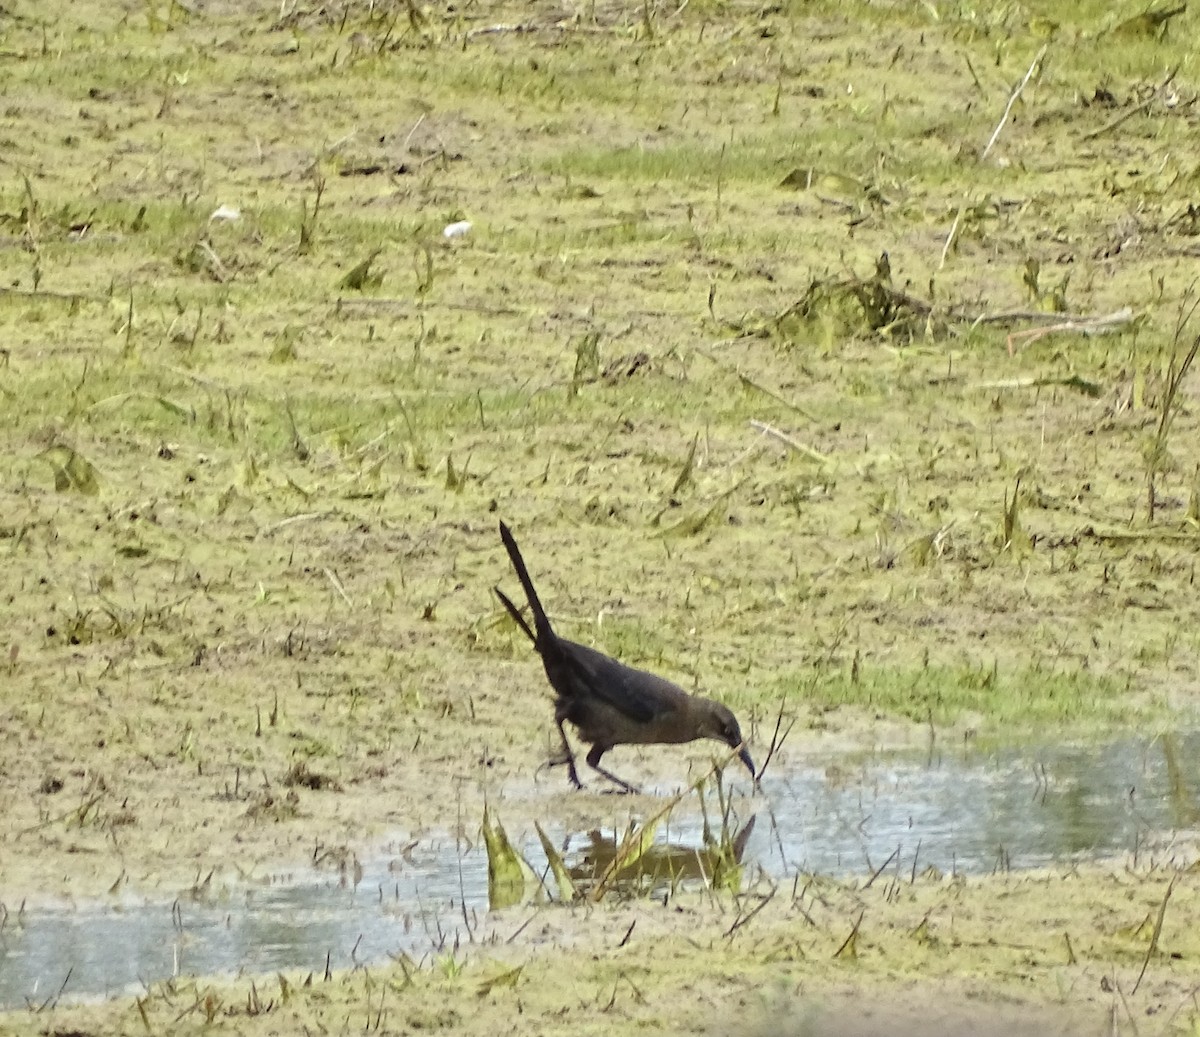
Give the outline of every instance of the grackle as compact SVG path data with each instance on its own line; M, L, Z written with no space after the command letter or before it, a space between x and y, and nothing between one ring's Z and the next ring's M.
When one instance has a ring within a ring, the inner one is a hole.
M515 604L497 587L494 591L513 619L529 637L541 657L549 681L555 693L555 718L570 779L576 788L582 788L563 724L568 720L591 747L585 759L592 768L629 793L637 789L601 766L601 757L614 746L629 744L680 744L703 738L713 738L739 751L739 757L753 776L755 769L738 724L730 709L717 702L690 694L665 678L627 666L592 648L557 636L542 606L514 538L504 522L499 523L500 534L525 593L534 621L532 630Z

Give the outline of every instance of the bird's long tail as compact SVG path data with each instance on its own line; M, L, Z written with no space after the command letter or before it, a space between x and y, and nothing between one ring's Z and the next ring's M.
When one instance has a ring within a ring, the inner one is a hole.
M496 586L493 590L512 618L536 646L537 642L537 636L531 628L515 604Z
M536 634L530 632L528 625L510 600L497 587L496 592L510 613L540 649L547 648L555 642L555 635L535 589L516 542L506 524L500 521L499 527L501 538L506 548L515 571L523 588L533 615Z

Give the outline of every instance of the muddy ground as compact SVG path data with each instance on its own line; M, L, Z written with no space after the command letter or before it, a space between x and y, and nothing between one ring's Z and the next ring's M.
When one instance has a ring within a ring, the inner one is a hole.
M1189 363L1197 238L1194 13L1120 19L1105 5L714 4L679 5L132 4L8 5L0 15L6 105L0 118L0 551L4 556L0 677L0 894L5 906L129 890L157 894L254 877L280 863L346 859L388 838L476 837L485 799L517 830L547 816L579 828L648 814L657 800L569 793L560 772L537 772L555 742L537 661L489 592L514 583L495 531L501 517L514 528L561 631L729 702L763 754L780 708L797 723L772 768L830 749L948 739L1079 738L1196 726L1197 413ZM868 996L908 1011L1048 1012L1088 1031L1189 1032L1196 1024L1195 880L1186 855L1156 863L884 891L831 886L819 926L782 895L728 939L735 902L704 899L676 914L639 903L545 912L535 938L471 949L463 968L343 975L283 1001L248 1016L246 982L193 998L169 993L82 1010L50 1025L102 1032L210 1023L255 1033L364 1025L389 989L381 1028L493 1029L519 1007L533 1032L609 1030L608 1014L676 1028ZM617 772L664 792L703 774L712 749L615 751ZM876 952L834 958L864 897ZM482 977L524 963L514 991L475 996ZM670 951L652 959L649 938L614 947L633 916ZM1161 942L1146 925L1176 876ZM15 1012L0 1027L41 1032L47 1017ZM945 929L929 946L918 935L925 915Z
M1165 870L1083 868L1067 873L999 876L976 882L916 878L852 887L817 878L733 900L682 895L663 901L609 902L586 908L527 908L493 913L473 943L417 969L409 963L332 974L306 973L157 984L141 998L7 1015L12 1032L341 1032L350 1028L391 1034L436 1030L480 1035L517 1025L537 1033L608 1033L624 1025L661 1032L781 1034L1035 1034L1188 1033L1194 1022L1198 907L1194 878Z

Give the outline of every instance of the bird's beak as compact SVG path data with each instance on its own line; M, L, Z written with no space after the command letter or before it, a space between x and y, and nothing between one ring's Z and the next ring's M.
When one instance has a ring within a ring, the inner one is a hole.
M753 779L755 777L756 769L751 757L747 748L743 745L739 753L739 758L748 769Z

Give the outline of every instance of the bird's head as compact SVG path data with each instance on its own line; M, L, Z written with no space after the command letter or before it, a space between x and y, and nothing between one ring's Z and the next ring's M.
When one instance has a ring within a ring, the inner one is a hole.
M740 750L738 756L754 778L755 767L747 748L739 725L732 712L722 704L711 701L705 701L704 713L700 720L698 736L712 738L722 742L732 749Z

